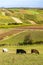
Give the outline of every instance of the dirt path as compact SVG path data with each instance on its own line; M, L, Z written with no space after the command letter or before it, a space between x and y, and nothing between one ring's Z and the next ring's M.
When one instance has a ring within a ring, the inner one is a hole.
M15 17L10 17L17 23L21 23L23 22L19 19Z
M30 20L27 20L32 24L36 24L34 21Z
M32 26L21 26L14 29L18 29L27 30L25 29L32 30L30 29L35 30L43 30L43 25L35 25L37 26L34 25Z

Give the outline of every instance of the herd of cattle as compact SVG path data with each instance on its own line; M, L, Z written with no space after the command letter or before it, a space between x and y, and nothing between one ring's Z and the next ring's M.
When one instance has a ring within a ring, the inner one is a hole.
M26 54L26 51L22 49L16 49L16 54L22 53L20 54ZM31 55L32 53L39 54L39 51L35 49L31 49ZM7 48L3 48L2 51L3 52L8 52L8 49Z

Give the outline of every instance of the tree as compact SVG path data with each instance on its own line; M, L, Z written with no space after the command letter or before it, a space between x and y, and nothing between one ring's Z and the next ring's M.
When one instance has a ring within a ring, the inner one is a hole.
M29 34L25 36L23 44L27 45L28 44L32 44L32 39L30 34Z

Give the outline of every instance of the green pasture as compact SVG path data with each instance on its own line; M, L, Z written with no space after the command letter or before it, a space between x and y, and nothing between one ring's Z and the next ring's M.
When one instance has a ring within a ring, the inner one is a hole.
M7 53L1 53L0 56L1 61L0 59L0 65L43 65L43 55L41 53L40 55L28 54L24 55L26 54L21 55L21 54Z
M6 46L3 48L7 48L9 51L7 53L3 53L2 50L3 47L0 47L0 65L43 65L43 45L29 45L27 46ZM24 49L26 52L26 54L16 54L16 49ZM36 49L40 52L39 56L38 54L31 54L31 50L32 48Z

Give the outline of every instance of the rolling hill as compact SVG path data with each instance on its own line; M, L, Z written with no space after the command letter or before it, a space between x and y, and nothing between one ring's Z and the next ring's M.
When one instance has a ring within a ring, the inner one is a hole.
M26 8L28 9L24 8L8 8L6 9L0 9L0 24L4 24L7 25L5 24L10 25L18 25L19 23L24 24L27 25L25 24L30 24L34 25L39 24L43 24L43 9L30 9ZM21 22L22 22L23 23L21 23Z

